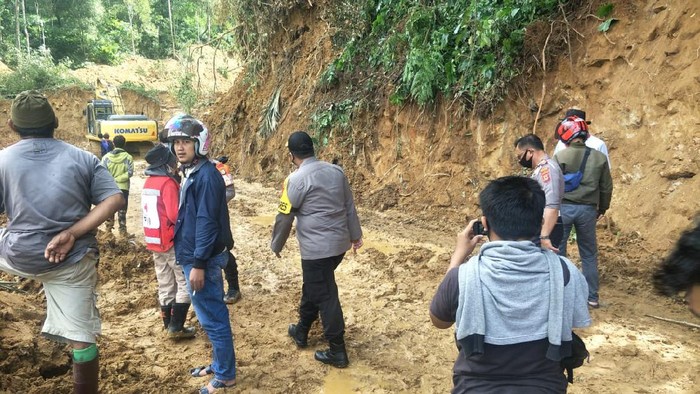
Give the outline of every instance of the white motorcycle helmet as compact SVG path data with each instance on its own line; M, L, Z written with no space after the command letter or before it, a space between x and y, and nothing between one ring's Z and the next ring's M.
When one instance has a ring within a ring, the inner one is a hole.
M180 138L190 139L195 141L195 152L198 157L204 157L208 154L211 142L211 136L206 126L199 120L189 115L183 114L178 114L171 118L165 125L164 130L167 134L167 139L171 145L171 150L174 154L173 140Z

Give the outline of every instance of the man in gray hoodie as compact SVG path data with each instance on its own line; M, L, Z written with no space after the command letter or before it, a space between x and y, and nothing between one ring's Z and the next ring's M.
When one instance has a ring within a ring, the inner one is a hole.
M320 313L325 336L329 343L329 349L315 352L315 359L342 369L349 364L344 339L344 320L335 279L334 272L343 259L344 255L351 247L354 251L362 246L362 232L349 183L341 167L316 159L312 140L308 134L302 131L291 133L287 144L291 161L299 168L285 180L272 237L271 248L278 258L290 233L293 221L297 219L296 231L301 253L303 277L302 295L299 310L299 322L288 327L288 333L299 347L306 347L309 329Z
M588 292L585 278L570 261L536 245L532 240L540 234L545 201L544 191L534 179L510 176L494 180L480 193L479 200L484 217L474 220L458 235L455 249L446 274L433 299L430 308L430 319L437 328L448 328L455 324L457 345L459 352L453 370L454 393L566 393L567 381L560 360L572 354L572 327L587 327L591 322L586 303ZM487 231L489 241L482 246L477 256L467 259L484 236L476 233L473 228L478 219Z

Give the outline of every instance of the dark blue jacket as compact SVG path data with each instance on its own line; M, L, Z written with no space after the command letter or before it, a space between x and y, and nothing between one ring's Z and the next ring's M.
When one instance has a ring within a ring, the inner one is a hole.
M104 140L104 139L100 141L101 149L101 155L102 157L113 150L114 148L113 142L109 140Z
M204 157L185 178L180 194L180 202L174 240L176 257L178 264L185 265L192 264L194 268L206 268L209 259L226 249L231 249L233 245L228 209L225 197L225 185L221 175L213 163Z

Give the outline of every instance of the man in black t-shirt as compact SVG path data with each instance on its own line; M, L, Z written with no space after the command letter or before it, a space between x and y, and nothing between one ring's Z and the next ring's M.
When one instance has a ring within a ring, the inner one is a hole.
M480 194L480 204L484 215L480 220L487 232L490 241L481 247L479 255L465 261L485 235L476 235L473 229L476 218L458 235L455 249L447 272L432 301L430 308L431 321L438 328L446 329L455 324L458 353L453 372L454 393L565 393L568 385L559 360L571 354L572 327L584 327L591 324L586 302L588 291L585 279L572 263L564 258L560 260L553 252L541 249L531 241L540 233L545 200L544 192L535 180L522 177L504 177L491 182Z

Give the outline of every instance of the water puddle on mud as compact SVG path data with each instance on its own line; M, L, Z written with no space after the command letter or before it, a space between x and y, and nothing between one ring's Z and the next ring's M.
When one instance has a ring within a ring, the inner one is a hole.
M407 244L402 244L396 241L387 240L378 233L373 232L369 231L364 231L363 240L363 248L366 249L372 248L386 255L394 254L401 250Z
M248 218L251 222L264 227L272 227L274 223L275 217L276 216L267 215L263 216L253 216Z
M362 386L358 378L369 375L366 367L361 367L356 365L352 365L347 369L342 369L331 368L328 374L325 378L323 388L321 392L325 394L347 394L361 392Z

